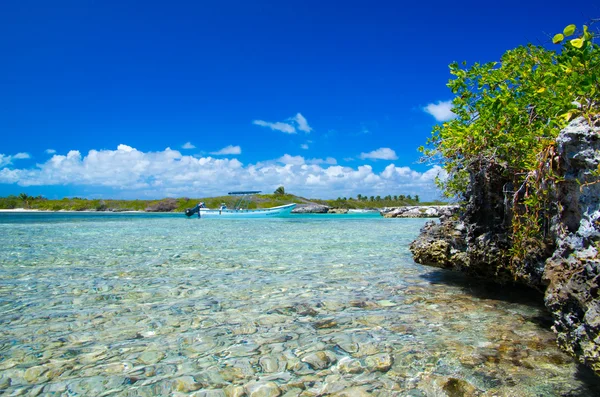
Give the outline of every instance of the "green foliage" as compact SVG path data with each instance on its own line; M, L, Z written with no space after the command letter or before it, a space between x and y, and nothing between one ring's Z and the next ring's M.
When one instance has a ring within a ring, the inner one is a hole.
M600 50L587 37L591 37L585 28L585 33L575 40L581 40L581 46L572 40L564 43L559 53L536 46L530 45L507 51L501 58L500 62L477 63L466 69L455 63L450 64L450 73L456 77L447 84L455 96L452 110L458 117L435 127L428 142L432 147L421 149L427 158L441 161L450 176L442 185L448 196L463 195L466 187L466 170L483 160L493 161L503 166L509 175L523 175L535 168L537 155L545 148L552 144L559 131L574 117L580 115L590 116L598 112L597 108L600 101ZM570 26L564 29L566 35L573 34L574 28Z
M285 191L284 186L280 186L275 190L274 194L277 195L279 195L280 196L285 194Z
M448 179L438 182L448 197L464 198L470 173L476 173L482 164L497 164L503 169L505 179L510 181L516 189L514 196L515 212L513 220L513 258L522 259L525 255L525 247L544 231L544 209L548 207L550 198L547 181L554 179L552 158L555 139L559 132L569 121L578 116L584 116L590 121L599 114L600 100L600 51L586 25L579 33L574 25L569 25L560 33L554 36L552 42L562 45L560 51L552 51L539 46L527 45L507 51L498 62L476 63L470 67L456 63L450 64L450 73L455 77L447 84L455 96L452 110L457 117L434 128L427 147L420 148L427 160L439 161L448 173ZM575 38L564 40L575 34Z
M334 200L311 199L311 201L319 204L326 205L333 208L358 209L367 209L389 207L407 206L426 205L446 205L448 202L436 201L425 203L420 203L417 196L413 199L403 195L397 196L386 195L385 197L377 196L371 196L372 200L368 200L366 196L360 195L362 200L347 199L343 197L339 197Z

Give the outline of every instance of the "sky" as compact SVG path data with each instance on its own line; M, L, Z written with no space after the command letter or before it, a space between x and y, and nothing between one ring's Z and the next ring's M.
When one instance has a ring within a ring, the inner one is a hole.
M328 199L361 195L419 195L423 201L443 198L434 183L435 176L445 177L438 165L420 162L418 147L425 144L435 124L452 118L448 64L454 61L479 62L497 61L505 51L530 42L551 47L550 37L572 23L580 25L600 16L600 3L554 1L426 1L251 1L5 0L0 6L0 196L23 193L51 198L71 197L144 199L168 197L209 197L235 190L260 190L269 194L282 185L287 192L310 198Z

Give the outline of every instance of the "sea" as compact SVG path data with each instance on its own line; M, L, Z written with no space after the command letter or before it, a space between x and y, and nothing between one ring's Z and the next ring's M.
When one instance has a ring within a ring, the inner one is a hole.
M277 219L188 219L183 214L0 212L0 394L35 396L243 396L260 397L299 396L600 396L598 377L557 348L551 320L538 292L489 285L455 273L415 264L408 248L427 219L388 219L375 214L331 215L294 215Z

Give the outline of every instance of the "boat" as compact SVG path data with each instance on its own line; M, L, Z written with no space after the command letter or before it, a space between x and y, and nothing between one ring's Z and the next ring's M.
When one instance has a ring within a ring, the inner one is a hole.
M288 216L297 204L293 203L269 208L257 209L248 209L247 207L251 196L262 192L258 191L236 191L227 193L233 196L241 196L232 208L228 208L224 203L217 209L213 209L207 208L204 202L201 202L194 207L185 210L185 214L188 218L197 214L198 218L258 218L279 217Z

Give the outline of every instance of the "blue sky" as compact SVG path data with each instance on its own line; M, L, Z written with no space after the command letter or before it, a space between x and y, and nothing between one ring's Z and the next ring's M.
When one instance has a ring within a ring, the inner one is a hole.
M417 194L428 200L441 197L431 182L440 169L430 164L419 164L418 146L424 144L434 124L452 115L446 102L453 98L446 85L449 78L448 65L451 61L484 62L498 60L505 50L530 42L550 46L549 37L571 22L580 25L600 15L600 4L557 1L482 2L320 1L63 1L8 0L0 4L0 194L40 194L52 198L64 196L142 198L173 196L206 197L240 189L255 189L271 192L281 184L287 191L315 199L362 195Z

